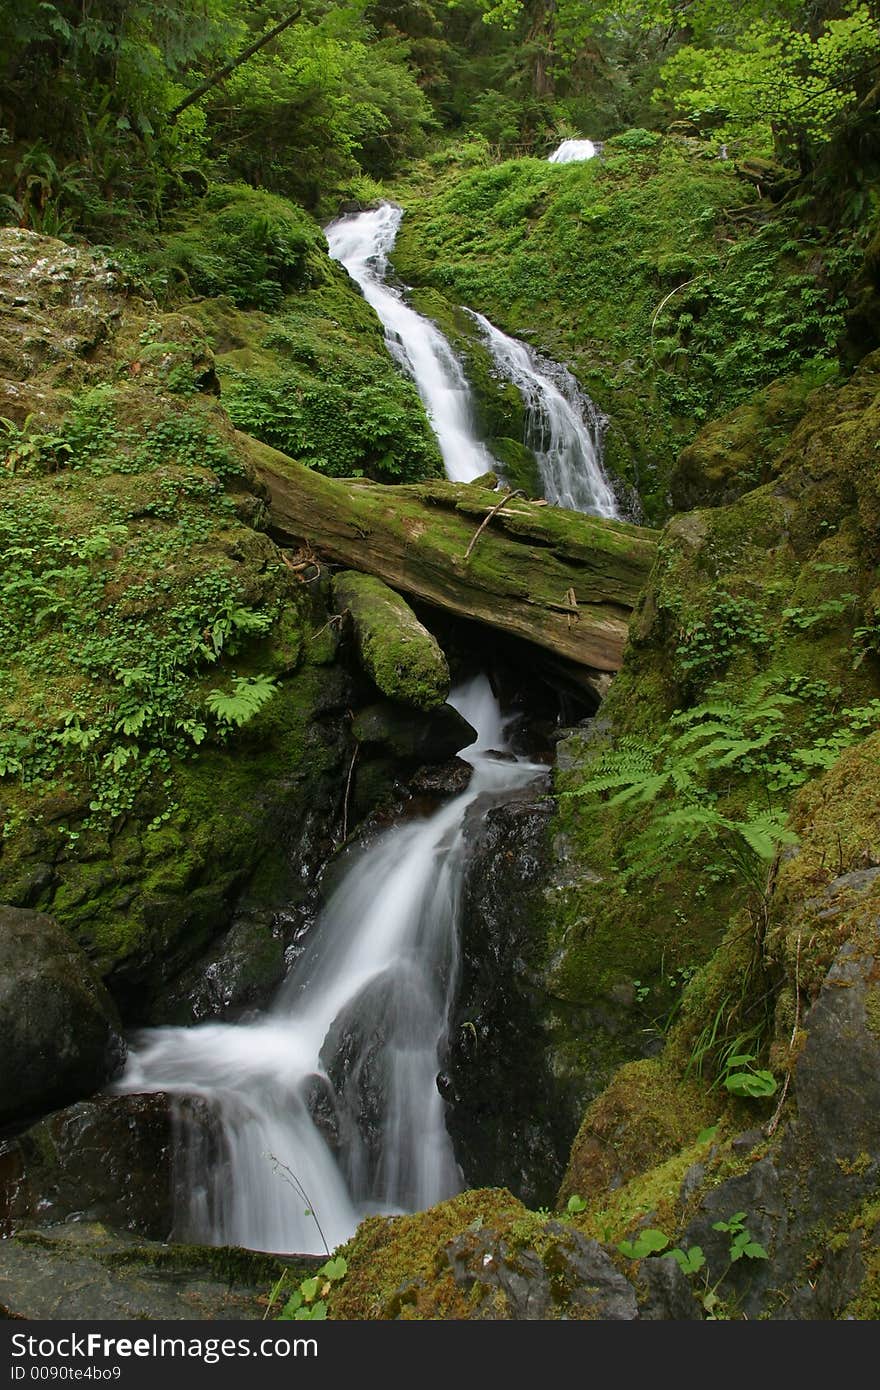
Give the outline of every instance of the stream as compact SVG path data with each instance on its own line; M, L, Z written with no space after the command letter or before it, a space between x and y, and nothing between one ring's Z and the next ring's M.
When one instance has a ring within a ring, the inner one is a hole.
M462 1178L445 1122L445 1103L438 1087L458 977L459 908L465 868L464 828L467 812L487 793L495 803L546 777L546 767L511 751L507 720L483 673L453 690L449 700L478 735L458 756L473 768L468 788L431 814L387 829L368 847L356 847L270 1010L255 1021L146 1029L134 1038L116 1093L163 1092L175 1097L175 1237L197 1242L321 1255L349 1238L366 1214L421 1210L461 1190ZM385 326L389 350L417 384L451 478L464 482L498 466L474 432L473 401L463 369L440 331L406 304L401 292L385 284L388 259L403 213L389 204L340 220L326 230L331 251L359 284ZM574 382L560 390L525 345L507 337L477 316L499 369L515 382L527 405L530 437L552 500L603 516L616 515L613 495L602 473L596 426L586 418Z

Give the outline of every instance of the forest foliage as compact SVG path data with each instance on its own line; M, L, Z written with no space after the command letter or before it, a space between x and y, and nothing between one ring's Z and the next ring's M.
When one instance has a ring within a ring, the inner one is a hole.
M880 61L876 0L748 0L735 6L712 0L467 0L305 0L300 9L286 0L20 0L0 5L0 217L56 236L77 232L114 244L160 226L169 211L209 180L257 184L322 212L341 196L357 195L359 181L391 177L408 160L451 133L480 135L499 156L547 152L557 140L576 133L604 138L631 127L661 128L678 119L721 143L808 169L839 130L875 111ZM234 60L286 18L293 22L238 67ZM222 82L211 75L232 64Z

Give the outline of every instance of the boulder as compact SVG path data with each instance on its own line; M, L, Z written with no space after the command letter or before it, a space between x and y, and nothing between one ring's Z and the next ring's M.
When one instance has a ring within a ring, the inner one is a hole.
M382 702L367 707L357 713L351 728L359 744L379 747L398 758L420 762L444 762L477 739L476 731L451 705L444 705L429 714L415 712L403 706Z
M7 1236L29 1221L60 1222L72 1218L100 1221L158 1241L167 1239L173 1227L172 1192L172 1121L168 1096L157 1094L104 1096L57 1111L16 1138L0 1144L0 1235Z
M297 1270L273 1257L235 1248L168 1245L110 1232L98 1223L69 1222L63 1225L22 1231L15 1238L0 1242L0 1318L32 1320L207 1320L262 1320L266 1315L267 1295L286 1267L293 1283L321 1262L303 1257Z
M0 1082L0 1121L10 1121L52 1109L96 1092L118 1072L125 1056L117 1009L82 951L55 919L32 910L1 906L0 911L0 1036L3 1040L3 1070Z
M461 911L461 974L441 1091L448 1104L447 1123L467 1185L506 1187L527 1206L547 1206L556 1194L579 1118L577 1099L548 1063L556 1004L549 996L543 964L546 951L546 882L548 875L548 826L555 810L542 778L499 805L481 796L468 813L464 828L469 851Z

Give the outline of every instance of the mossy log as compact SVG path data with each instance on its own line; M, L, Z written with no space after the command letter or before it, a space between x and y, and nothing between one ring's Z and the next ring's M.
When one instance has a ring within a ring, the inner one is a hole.
M353 571L344 571L333 578L333 595L338 611L349 613L361 662L379 689L390 698L425 711L436 709L445 704L450 688L450 673L445 656L435 638L421 623L403 598L378 578Z
M513 497L477 532L502 499L501 495L478 485L435 481L401 486L382 486L359 480L336 480L320 475L259 442L239 436L270 495L271 523L276 533L303 541L328 560L380 577L393 588L451 612L530 641L578 665L601 673L619 670L631 612L655 555L657 533L622 522L608 521Z

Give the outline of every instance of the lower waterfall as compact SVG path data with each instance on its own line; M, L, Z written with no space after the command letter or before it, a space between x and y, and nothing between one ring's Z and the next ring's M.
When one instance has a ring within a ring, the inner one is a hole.
M474 768L468 789L428 817L388 829L369 849L360 851L327 902L271 1011L259 1022L150 1029L135 1039L117 1092L163 1091L175 1095L178 1138L176 1235L193 1241L319 1254L347 1239L367 1213L419 1210L455 1193L462 1186L437 1085L457 976L459 899L465 861L462 830L466 812L483 793L513 793L547 770L510 752L501 710L484 675L455 690L449 700L477 731L478 738L459 755Z

